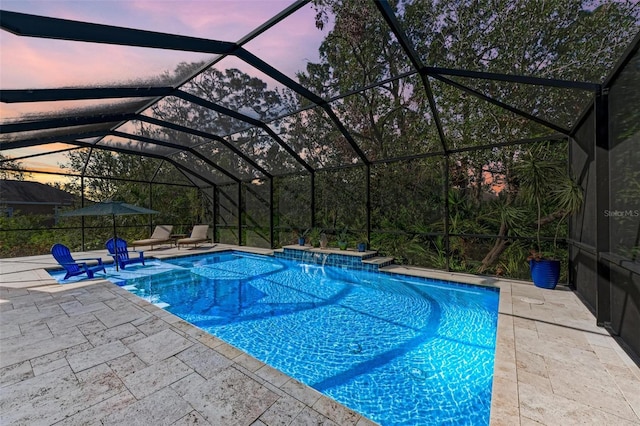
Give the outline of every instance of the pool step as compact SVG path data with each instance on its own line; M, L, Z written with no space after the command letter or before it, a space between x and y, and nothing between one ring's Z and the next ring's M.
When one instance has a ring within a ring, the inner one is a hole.
M290 253L294 252L301 253L309 253L332 254L357 257L364 259L377 255L377 251L373 250L367 250L363 252L356 251L355 249L351 248L345 250L341 250L336 247L329 247L322 249L317 247L313 247L309 245L302 246L296 245L287 245L272 251L275 253Z
M392 264L394 259L390 257L379 256L377 251L373 250L368 250L364 252L358 252L354 250L341 250L334 248L321 249L308 246L288 245L273 251L276 258L313 263L329 266L348 267L376 271L381 267L387 266Z
M392 264L394 259L393 257L375 256L370 258L361 260L363 264L369 264L376 265L380 267L388 266Z

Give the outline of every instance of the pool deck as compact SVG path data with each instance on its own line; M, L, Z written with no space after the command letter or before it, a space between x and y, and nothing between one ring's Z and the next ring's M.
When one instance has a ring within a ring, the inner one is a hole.
M373 425L371 421L233 347L101 278L64 285L57 284L44 269L57 266L51 255L0 260L0 424L5 425L136 425L331 425ZM386 271L501 287L498 334L490 425L561 425L584 424L640 425L640 368L606 330L595 326L595 318L572 291L560 286L554 290L541 290L530 283L433 271L413 267L389 266ZM146 251L146 255L161 258L184 254L196 254L238 247L219 244L212 248L206 245L194 249L158 248ZM109 259L104 250L73 255ZM248 251L268 254L270 250L241 248Z

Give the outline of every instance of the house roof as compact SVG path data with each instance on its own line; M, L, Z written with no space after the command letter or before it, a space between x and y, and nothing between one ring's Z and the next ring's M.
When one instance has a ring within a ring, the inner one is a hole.
M74 195L67 192L42 183L26 181L12 180L0 180L0 202L6 204L44 204L71 205L75 199Z

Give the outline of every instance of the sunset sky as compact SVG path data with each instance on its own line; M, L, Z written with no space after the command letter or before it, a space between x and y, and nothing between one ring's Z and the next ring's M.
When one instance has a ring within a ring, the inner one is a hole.
M292 1L264 0L186 0L182 1L166 0L53 1L3 0L1 9L46 16L226 41L237 41L257 27L287 7ZM0 37L2 52L1 84L3 89L34 87L55 87L84 84L120 83L146 76L151 77L173 69L179 62L210 58L206 55L164 50L18 37L2 30ZM244 47L293 78L296 71L303 68L308 60L317 60L318 47L325 33L315 28L313 7L306 6Z
M0 89L58 88L63 87L132 85L173 71L179 62L191 62L212 59L211 55L154 49L21 37L0 30ZM290 5L291 0L77 0L2 0L2 10L189 36L235 42ZM276 67L291 78L295 78L295 73L305 68L307 61L318 61L318 48L327 31L319 31L314 24L315 10L308 4L293 15L244 46L247 50ZM90 105L87 101L83 103L71 102L51 102L36 104L0 104L0 114L3 123L30 114L41 115L51 111ZM276 86L272 81L233 56L220 62L220 68L237 67ZM62 157L57 155L31 159L29 164L41 170L55 168ZM2 153L13 157L53 149L47 146Z

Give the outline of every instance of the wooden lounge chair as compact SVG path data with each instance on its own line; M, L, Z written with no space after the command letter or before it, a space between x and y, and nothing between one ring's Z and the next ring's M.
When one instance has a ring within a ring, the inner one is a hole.
M132 242L131 245L135 250L135 246L144 246L149 245L153 250L153 246L159 244L170 243L172 242L171 233L173 229L173 225L157 225L154 230L151 236L147 239L137 240Z
M110 238L105 244L110 256L113 257L114 261L120 269L125 269L126 265L137 263L141 263L145 266L144 251L131 251L131 252L139 255L136 257L130 257L126 241L117 237L114 244L114 238Z
M195 248L199 243L209 241L208 235L208 231L209 225L195 225L192 230L190 237L179 239L177 241L177 245L179 249L181 244L182 245L194 244Z
M58 243L53 245L51 249L51 253L56 260L66 271L65 280L70 277L87 273L88 278L94 278L94 272L100 271L106 272L105 268L100 258L88 258L74 259L71 255L70 250L67 246ZM85 261L97 261L97 265L90 265Z

